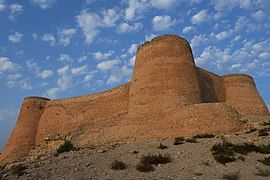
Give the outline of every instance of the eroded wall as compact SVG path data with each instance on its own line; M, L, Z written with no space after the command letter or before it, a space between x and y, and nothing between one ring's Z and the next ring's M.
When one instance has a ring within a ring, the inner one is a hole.
M0 165L22 159L29 155L37 156L44 153L50 153L59 146L60 140L69 139L78 147L84 147L92 145L104 145L117 142L126 142L170 138L191 135L199 133L225 133L238 131L245 126L238 120L245 115L269 115L268 109L259 94L252 78L246 75L236 75L220 76L195 66L191 49L187 41L177 35L165 35L154 39L140 46L137 52L134 71L131 83L125 84L114 89L101 93L66 99L52 100L34 97L26 98L22 104L17 123L10 136L3 152L0 157Z

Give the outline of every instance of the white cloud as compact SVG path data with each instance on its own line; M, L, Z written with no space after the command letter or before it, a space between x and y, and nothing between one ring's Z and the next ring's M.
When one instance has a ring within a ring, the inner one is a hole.
M53 71L49 70L43 70L42 72L37 75L43 79L49 78L49 77L53 76Z
M6 6L4 2L5 1L0 1L0 12L5 10Z
M17 73L15 74L11 74L7 76L7 80L9 81L14 80L16 80L22 77L22 74Z
M194 24L199 24L207 20L209 15L207 14L207 10L203 9L205 10L202 10L196 14L191 18L191 22Z
M176 5L179 1L177 0L151 0L152 7L153 6L156 8L161 9L165 9L167 10Z
M57 1L55 0L31 0L32 3L43 9L47 9L53 6L53 4Z
M82 28L84 36L85 36L85 42L89 44L92 43L92 42L97 35L99 31L98 28L101 24L100 25L100 20L99 16L93 13L85 11L82 11L77 17L77 21L78 25Z
M51 46L54 46L56 41L55 37L51 34L46 34L48 33L44 34L41 38L41 40L45 42L49 42Z
M103 12L103 21L102 21L104 26L108 27L112 27L115 26L116 21L119 20L120 16L120 14L116 12L117 11L113 9L109 9L104 11Z
M59 58L57 59L60 61L70 61L72 58L67 54L61 53Z
M34 40L38 40L39 37L37 33L32 33L32 37Z
M151 41L154 37L158 36L155 34L151 34L149 35L145 35L145 40L147 41Z
M96 52L93 52L92 55L94 59L99 60L103 60L107 59L113 55L114 53L114 51L110 51L106 53L104 53L100 51Z
M25 79L19 81L19 85L22 90L29 90L33 89L33 87L29 82L29 78L25 78Z
M206 41L207 41L206 35L204 34L200 34L202 35L195 35L191 41L191 47L194 48L198 46L202 43Z
M12 72L17 71L20 67L19 65L13 62L7 57L0 57L0 75L6 72Z
M176 20L174 20L169 16L165 15L163 16L155 16L152 20L153 29L156 31L164 31L169 29L176 25Z
M260 21L264 19L265 19L266 15L265 14L262 10L259 10L255 12L250 15L255 19Z
M88 70L88 66L86 65L83 66L75 67L71 69L72 74L75 75L81 75L86 74Z
M16 43L21 42L23 36L24 35L16 31L15 33L8 36L8 40L12 42L12 43Z
M270 52L262 52L259 56L260 58L269 60L270 62Z
M27 62L26 60L26 64L29 70L34 73L39 74L40 70L40 69L37 64L37 63L32 60L28 60Z
M188 33L195 28L191 26L186 26L183 30L184 35L185 34Z
M11 4L10 7L10 12L9 17L8 15L9 20L14 21L16 17L16 15L21 14L22 14L23 10L24 9L22 5L18 4Z
M59 43L64 46L66 46L70 44L71 40L71 39L74 35L76 33L76 29L70 28L69 29L65 29L63 30L59 33L60 35L60 39Z
M212 0L211 2L214 6L215 10L220 11L228 10L232 10L234 8L238 5L239 5L239 0L225 0L227 1L221 0Z
M11 120L15 120L16 117L18 112L17 108L9 107L7 108L0 109L0 121L4 121L3 120L7 121Z
M132 44L131 45L128 51L129 54L135 54L137 50L138 46L139 45L134 43Z
M97 64L97 69L102 71L106 71L111 69L116 65L120 64L121 62L120 60L116 59L115 60L111 60L103 61Z
M130 78L132 73L132 69L131 69L126 66L124 66L120 68L118 67L114 67L111 72L111 74L108 79L107 82L107 84L112 84L121 82L122 80L126 78Z
M133 20L135 17L136 19L139 18L135 16L140 16L147 8L149 6L147 1L145 0L126 0L124 1L128 6L125 10L125 19L128 20Z
M140 29L143 27L142 23L138 22L140 23L134 23L131 25L130 25L127 23L122 23L118 26L117 31L117 33L128 33L139 30Z

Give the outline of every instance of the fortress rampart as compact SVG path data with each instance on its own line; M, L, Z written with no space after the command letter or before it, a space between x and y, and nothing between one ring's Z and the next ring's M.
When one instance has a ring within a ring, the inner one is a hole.
M191 135L198 133L226 133L239 131L244 126L240 120L242 116L252 115L269 116L268 109L257 91L254 81L251 76L239 74L219 76L196 66L189 43L184 39L175 35L163 35L145 43L138 48L132 81L108 91L100 93L65 99L53 100L37 97L31 97L25 98L21 107L17 123L10 136L3 152L0 157L0 164L3 164L24 159L32 155L36 157L51 152L58 147L62 140L69 139L78 147L105 145L118 142L126 142L170 138Z

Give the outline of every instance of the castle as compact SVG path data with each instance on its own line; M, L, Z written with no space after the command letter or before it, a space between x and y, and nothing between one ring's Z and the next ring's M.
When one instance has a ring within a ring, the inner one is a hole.
M235 74L219 76L196 66L189 43L184 39L175 35L163 35L143 44L138 48L132 80L128 83L104 92L66 99L52 100L40 97L29 97L25 98L21 107L17 123L10 136L3 152L0 157L1 164L17 161L30 157L34 158L53 151L66 139L70 139L77 147L81 147L105 145L121 142L141 141L191 135L198 133L215 133L219 134L239 131L244 127L241 118L250 115L269 116L269 111L258 92L251 76L242 74Z

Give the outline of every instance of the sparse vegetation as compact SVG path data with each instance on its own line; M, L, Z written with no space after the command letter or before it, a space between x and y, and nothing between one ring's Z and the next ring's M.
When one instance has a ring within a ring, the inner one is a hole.
M264 126L268 126L269 125L270 127L270 120L267 122L263 122L262 126L263 125Z
M258 132L258 136L268 136L269 135L268 131L270 130L269 128L262 128L264 129L260 129Z
M192 137L197 138L212 138L216 136L214 134L210 134L206 133L207 134L197 134Z
M115 160L115 161L111 163L111 169L118 170L122 170L127 168L127 166L124 162L117 160Z
M148 154L147 156L143 156L141 159L141 163L148 164L152 164L156 165L160 164L164 164L172 162L172 158L168 155L167 154L163 156L164 155L158 154L159 155L154 155Z
M197 139L195 137L191 137L191 138L186 139L186 142L194 143L198 143Z
M266 177L270 176L270 170L266 169L264 169L257 167L258 173L255 173L255 175L259 176Z
M240 179L240 175L239 171L235 173L223 174L223 175L222 179L231 180L239 180Z
M169 148L165 145L163 145L160 141L160 145L158 146L158 150L159 149L163 150Z
M268 157L267 157L262 160L259 161L266 165L269 166L270 166L270 156Z
M229 142L224 139L223 139L222 143L220 143L213 145L211 149L212 153L213 154L216 161L222 164L224 164L235 161L235 153L241 154L243 155L247 155L248 153L255 152L263 154L267 154L270 153L270 144L266 145L262 145L258 146L252 143L245 143L240 145L238 144L234 144Z
M67 140L63 143L65 144L63 144L57 149L57 153L59 153L68 152L72 150L75 150L75 147L73 145L71 141Z
M134 154L138 154L140 152L136 150L135 150L131 153Z
M174 140L174 145L178 145L183 144L185 139L183 138L185 137L176 137Z
M258 128L251 128L250 130L245 133L247 134L252 133L258 130L256 129Z
M148 172L156 170L155 169L152 164L146 163L139 162L141 163L137 164L136 169L141 172Z
M12 175L23 176L21 175L25 174L25 170L27 169L27 166L23 164L16 164L18 165L14 165L11 169L11 173Z

